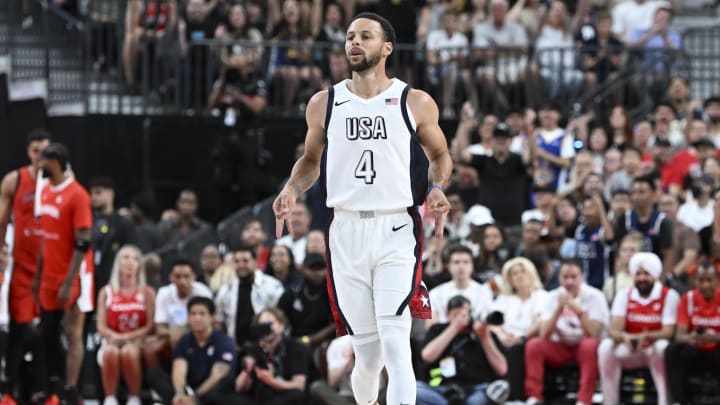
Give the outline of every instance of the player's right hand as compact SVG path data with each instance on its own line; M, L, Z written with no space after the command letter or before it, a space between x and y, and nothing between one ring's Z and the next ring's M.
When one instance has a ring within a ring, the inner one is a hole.
M286 185L273 202L273 210L276 217L276 238L278 239L282 237L284 225L287 225L288 231L292 234L291 212L295 205L298 196L296 194L292 188Z

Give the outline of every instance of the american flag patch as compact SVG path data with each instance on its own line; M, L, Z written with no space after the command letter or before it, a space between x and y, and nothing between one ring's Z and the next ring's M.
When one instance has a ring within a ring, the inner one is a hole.
M398 98L386 98L385 101L385 105L398 105Z

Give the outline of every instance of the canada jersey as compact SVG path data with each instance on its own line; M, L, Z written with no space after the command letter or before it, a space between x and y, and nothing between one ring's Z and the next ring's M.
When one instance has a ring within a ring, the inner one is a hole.
M106 313L107 325L113 331L119 333L125 333L134 331L146 325L147 321L147 314L146 295L145 290L139 290L129 296L123 295L118 292L114 292L110 286L105 286L106 296Z
M54 299L69 270L76 244L75 231L79 229L90 229L92 225L92 218L90 198L88 192L77 182L71 178L56 186L48 184L42 190L40 211L43 236L43 262L41 282L41 306L47 310L58 309ZM89 250L81 266L73 295L80 286L78 281L92 278L93 268L93 252Z
M13 217L14 231L13 254L13 263L16 265L34 272L40 247L40 243L42 236L42 231L40 223L35 218L34 208L36 185L36 181L30 173L30 167L26 166L18 170L18 181L13 200Z
M692 290L685 293L682 297L679 307L677 321L677 325L688 325L688 332L697 332L701 326L704 334L720 334L720 288L718 288L711 302L706 302L699 289ZM699 349L706 351L716 350L720 345L714 342L705 342L698 345Z
M326 194L326 203L328 207L352 211L394 210L422 204L428 187L428 160L419 142L416 132L416 123L407 105L409 85L397 79L393 79L393 83L388 89L369 99L364 99L352 93L347 86L347 80L339 83L328 90L328 100L325 124L326 142L321 168L321 183Z
M629 333L637 333L649 331L654 331L662 329L662 320L663 308L669 289L663 285L661 293L659 298L644 304L638 300L633 300L633 294L628 293L628 303L625 330Z

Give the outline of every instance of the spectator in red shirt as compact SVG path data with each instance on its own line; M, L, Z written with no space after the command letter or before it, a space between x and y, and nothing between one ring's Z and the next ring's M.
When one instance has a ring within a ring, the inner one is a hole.
M49 182L41 192L41 224L43 238L32 290L34 296L40 305L41 327L47 376L59 378L65 376L65 386L61 396L64 404L76 405L80 402L77 387L84 352L82 333L86 312L93 311L93 253L90 249L90 237L92 225L90 194L72 177L66 173L69 157L66 146L54 142L43 150L39 164ZM66 357L60 337L63 330L68 343Z
M677 152L673 158L665 165L661 169L661 178L663 188L668 188L672 194L678 195L681 191L684 178L692 171L700 171L699 159L696 147L699 141L707 137L707 126L704 121L698 119L690 121L686 126L685 131L685 137L687 146Z
M697 288L686 293L682 297L678 310L676 340L666 349L665 354L669 392L672 402L684 404L688 402L687 381L687 375L691 373L701 373L710 371L716 374L720 372L720 291L718 287L718 271L717 262L705 261L697 267L695 277L695 284Z
M674 332L679 296L677 292L661 284L658 279L662 272L662 264L657 255L649 252L640 252L633 255L629 264L630 271L634 279L634 287L622 290L613 301L611 313L611 321L608 338L604 339L598 349L598 358L602 382L603 404L612 405L619 403L620 380L622 369L645 367L650 368L658 395L658 404L663 405L667 404L664 352Z

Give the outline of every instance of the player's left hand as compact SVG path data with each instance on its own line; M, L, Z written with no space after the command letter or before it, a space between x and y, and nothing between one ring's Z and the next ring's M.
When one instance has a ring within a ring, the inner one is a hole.
M442 239L443 237L444 226L448 213L450 209L450 205L443 191L438 188L433 188L428 195L426 199L429 208L435 219L435 237Z
M62 285L58 292L58 297L57 297L59 305L64 308L69 300L73 285L71 280L70 283L66 280Z

